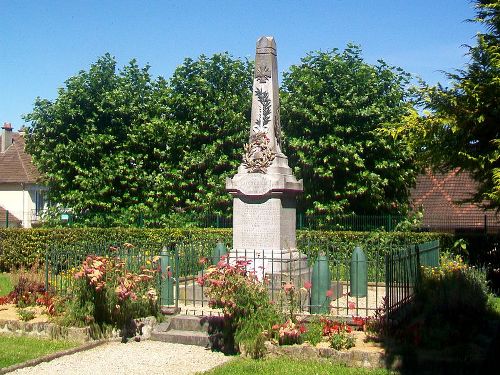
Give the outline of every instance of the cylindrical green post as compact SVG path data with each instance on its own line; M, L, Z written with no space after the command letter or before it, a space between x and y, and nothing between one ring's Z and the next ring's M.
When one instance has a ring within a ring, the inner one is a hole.
M311 313L316 314L323 314L329 312L329 306L331 299L328 292L331 287L331 279L327 255L320 254L313 267L312 273L311 304Z
M166 247L163 248L160 254L161 270L161 305L173 305L174 301L173 284L173 278L172 269L173 263Z
M215 265L220 261L221 257L227 254L227 249L224 243L220 242L218 242L212 252L212 264Z
M356 246L353 252L351 260L350 273L350 295L357 297L367 297L367 262L365 254L359 246Z

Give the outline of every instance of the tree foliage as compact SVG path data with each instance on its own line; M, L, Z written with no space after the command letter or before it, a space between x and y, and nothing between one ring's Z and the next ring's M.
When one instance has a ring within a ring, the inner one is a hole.
M476 1L477 16L473 21L485 26L485 32L477 34L476 45L467 47L470 61L463 70L459 70L454 73L448 73L447 77L451 80L451 87L435 86L431 87L423 85L420 92L422 105L426 111L420 118L415 118L404 128L392 129L393 134L410 139L421 152L421 163L442 169L459 168L469 172L480 185L474 200L478 202L489 201L489 206L500 208L500 2Z
M231 198L225 191L225 178L233 175L241 161L242 147L248 136L251 106L253 66L250 62L234 59L226 54L217 54L209 58L202 55L197 60L187 59L175 71L170 81L170 91L167 99L169 108L169 120L166 124L168 133L167 137L170 148L165 156L169 161L164 174L160 177L163 194L170 195L174 194L173 201L169 204L162 207L167 210L174 207L178 210L192 212L229 213L231 209Z
M236 173L248 135L251 106L253 63L223 54L184 60L169 80L151 78L147 66L141 69L134 60L122 69L117 69L115 60L108 53L86 70L68 79L55 100L37 99L33 110L26 118L30 123L27 147L50 186L50 199L60 207L68 208L94 225L132 224L139 212L161 223L171 221L173 214L181 217L211 213L228 214L231 209L231 198L224 190L225 178ZM350 45L342 54L337 51L311 54L284 76L282 99L283 129L288 136L290 163L305 182L305 193L301 205L310 212L343 213L400 213L406 210L409 186L413 183L412 151L403 143L378 131L384 123L400 122L411 113L407 88L409 75L382 62L372 66L363 62L359 48Z
M119 216L126 211L131 213L142 209L149 200L158 164L155 158L156 140L152 135L156 132L157 120L162 114L162 106L157 106L155 98L162 95L167 89L166 82L161 79L153 81L148 71L149 67L140 68L134 60L117 72L115 59L106 54L90 67L89 71L82 71L67 80L64 88L59 89L58 96L54 101L37 98L33 111L25 117L30 124L27 148L50 187L50 200L78 212L108 212Z
M375 65L368 64L363 61L359 47L349 45L342 53L337 50L313 53L302 59L301 64L291 67L290 72L284 74L282 94L282 123L288 142L288 154L297 174L304 180L304 195L301 205L309 212L333 214L342 213L372 214L385 213L401 213L406 211L410 186L414 181L416 171L413 162L413 154L406 144L378 131L385 123L400 123L410 114L412 107L408 100L410 95L407 88L410 76L398 68L391 67L382 61Z
M131 224L139 212L160 217L162 213L191 210L227 211L231 201L224 191L224 178L235 170L241 158L237 154L245 140L245 133L249 119L251 92L251 63L233 59L226 54L215 55L210 58L202 56L197 60L186 59L176 70L170 82L160 78L153 80L148 71L149 67L139 68L134 60L121 70L117 70L115 59L107 53L90 67L67 80L54 101L38 98L31 113L25 118L30 124L27 148L50 187L50 201L69 209L96 225Z

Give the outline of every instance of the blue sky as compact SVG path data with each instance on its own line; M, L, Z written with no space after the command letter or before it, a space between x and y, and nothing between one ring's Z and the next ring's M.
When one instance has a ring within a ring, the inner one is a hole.
M473 4L466 0L394 0L252 1L246 0L206 1L126 1L42 1L0 0L0 124L8 120L17 129L23 124L22 115L31 111L36 97L54 99L67 78L88 67L107 51L116 57L120 67L135 57L141 66L151 64L151 74L168 78L184 58L227 51L235 57L254 59L256 39L262 35L273 35L277 41L279 70L283 71L313 50L343 49L349 41L361 45L365 59L369 64L381 59L392 65L399 66L433 84L439 81L446 84L446 79L440 70L449 71L463 67L467 60L462 44L474 44L474 36L480 29L479 25L463 21L474 16Z

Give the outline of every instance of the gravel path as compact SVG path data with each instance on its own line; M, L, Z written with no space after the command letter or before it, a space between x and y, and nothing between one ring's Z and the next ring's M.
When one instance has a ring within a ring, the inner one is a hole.
M61 357L49 362L42 363L36 366L17 370L8 374L35 374L40 375L45 374L49 375L60 374L96 375L101 374L109 375L120 374L134 375L145 374L151 375L156 374L185 375L205 371L224 363L234 358L218 352L212 352L201 347L152 341L144 341L142 342L131 342L124 344L117 342L111 342L89 350Z

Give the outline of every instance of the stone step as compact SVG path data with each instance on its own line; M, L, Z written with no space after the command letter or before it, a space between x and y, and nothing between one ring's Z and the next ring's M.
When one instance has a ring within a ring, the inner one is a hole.
M190 331L207 332L208 330L208 323L207 319L197 316L179 315L172 318L169 325L168 330Z
M159 332L153 331L151 335L151 340L171 343L175 343L189 345L193 345L205 347L210 347L209 337L206 332L194 331L170 330L166 332Z

